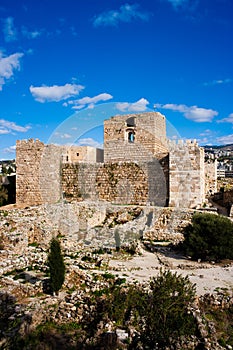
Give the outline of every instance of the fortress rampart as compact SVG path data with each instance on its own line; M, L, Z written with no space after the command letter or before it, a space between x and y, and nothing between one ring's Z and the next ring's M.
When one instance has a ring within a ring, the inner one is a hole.
M16 190L16 199L18 204L35 205L46 203L55 203L60 200L73 201L84 201L88 199L94 201L105 201L117 204L150 204L160 206L166 206L194 208L203 204L205 200L205 195L216 182L214 169L208 172L208 186L205 181L204 150L194 141L180 142L168 142L166 135L165 118L159 113L153 112L112 117L104 123L104 151L91 147L46 145L37 140L17 141L16 162L17 167ZM104 163L102 162L104 152Z

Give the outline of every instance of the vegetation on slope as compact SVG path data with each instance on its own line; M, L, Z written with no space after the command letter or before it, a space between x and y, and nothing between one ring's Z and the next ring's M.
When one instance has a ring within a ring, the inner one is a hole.
M233 259L233 222L226 217L220 216L214 214L206 213L198 213L193 216L191 224L185 227L184 232L184 241L180 246L184 251L187 255L196 260L200 259L204 261L220 261L224 259Z

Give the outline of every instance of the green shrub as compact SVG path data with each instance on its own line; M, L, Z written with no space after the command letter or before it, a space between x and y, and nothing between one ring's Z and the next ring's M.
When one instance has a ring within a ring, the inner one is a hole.
M189 308L194 299L196 290L194 285L189 281L188 277L182 277L181 275L173 274L169 271L161 272L158 277L152 279L150 285L151 290L148 297L143 313L144 317L144 324L142 324L142 331L141 338L143 345L152 349L156 343L159 345L159 349L161 349L165 346L169 345L171 340L177 339L181 336L192 335L196 333L196 323L192 314L190 313Z
M233 222L225 217L207 213L196 213L192 219L192 223L185 227L184 232L184 240L181 246L185 253L190 256L194 259L199 259L207 261L209 260L219 261L223 259L233 259Z
M65 277L65 267L60 245L59 241L57 239L53 238L50 244L50 251L48 257L49 272L50 278L50 283L52 291L56 294L58 294L58 292L61 288L63 284Z

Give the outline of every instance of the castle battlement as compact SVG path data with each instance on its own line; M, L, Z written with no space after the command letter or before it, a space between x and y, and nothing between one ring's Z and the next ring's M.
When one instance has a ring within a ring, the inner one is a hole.
M16 142L16 163L17 167L16 190L17 203L31 205L46 203L54 203L62 199L69 201L79 201L88 199L95 201L102 200L118 204L150 204L162 206L168 205L178 207L189 207L193 208L203 204L205 197L205 181L204 150L198 144L196 140L185 140L171 141L167 139L165 118L162 114L155 112L143 113L114 116L104 122L104 150L91 147L74 145L70 146L46 145L42 141L30 139ZM214 188L215 179L214 166L208 174L208 192Z

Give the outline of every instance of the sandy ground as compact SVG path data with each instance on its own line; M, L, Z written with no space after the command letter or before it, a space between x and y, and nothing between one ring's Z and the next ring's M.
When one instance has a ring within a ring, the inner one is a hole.
M169 256L169 254L155 253L144 251L141 256L135 256L131 259L127 260L110 260L109 264L109 268L112 268L114 273L117 273L120 277L124 277L129 281L136 281L143 282L158 274L161 267L166 268L183 276L188 276L191 282L196 284L197 295L202 295L206 293L213 293L217 291L224 291L228 290L232 293L233 289L233 264L226 264L222 266L212 265L214 264L199 263L183 259L178 256Z

